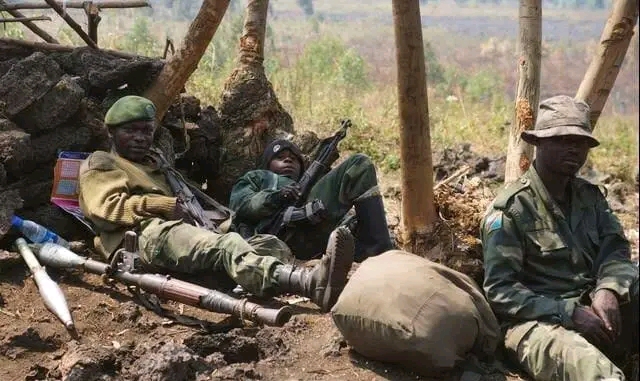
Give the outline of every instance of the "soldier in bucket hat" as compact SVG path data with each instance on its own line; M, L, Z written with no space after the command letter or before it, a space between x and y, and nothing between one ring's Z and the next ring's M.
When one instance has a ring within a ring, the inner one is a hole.
M93 224L98 234L95 240L96 249L107 259L121 246L126 230L138 231L141 261L152 268L185 274L210 274L222 270L247 291L260 296L271 296L282 293L295 293L309 298L325 312L332 307L345 284L347 275L353 261L354 241L348 229L342 227L332 232L326 251L319 263L312 269L295 267L286 263L292 256L289 248L274 236L264 235L250 237L245 241L238 233L223 233L220 228L213 231L192 225L193 219L179 196L183 186L176 192L167 179L168 172L175 171L166 165L164 160L157 160L161 153L152 148L155 129L156 108L150 100L137 96L127 96L116 101L106 114L105 122L112 139L113 148L111 152L96 151L83 162L79 173L80 205L83 213ZM210 206L220 205L200 192L193 191L201 204ZM180 176L177 181L187 182Z
M522 139L536 147L536 156L532 166L522 177L502 190L490 206L481 225L485 272L484 287L486 295L504 330L506 352L515 360L537 381L562 380L573 381L626 380L620 366L624 362L626 355L638 355L638 268L630 260L630 247L618 220L611 210L599 187L575 176L586 160L589 149L600 144L593 136L589 116L589 107L586 103L567 96L555 96L541 102L535 129L522 132Z

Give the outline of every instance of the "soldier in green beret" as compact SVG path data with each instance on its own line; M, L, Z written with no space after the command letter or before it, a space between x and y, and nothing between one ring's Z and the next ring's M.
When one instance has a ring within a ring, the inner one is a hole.
M630 247L618 220L611 210L600 188L575 176L586 161L589 149L600 144L591 134L590 111L587 104L567 96L555 96L541 102L535 130L522 132L522 139L536 147L536 158L529 170L519 179L500 191L488 210L481 225L485 272L484 291L504 329L506 351L537 381L568 381L625 380L625 376L617 365L624 355L638 354L638 266L630 261Z
M156 108L150 100L137 96L126 96L115 102L105 116L105 124L112 138L113 148L111 152L96 151L83 162L79 174L80 205L84 215L93 223L97 233L94 246L108 259L122 244L125 232L132 229L138 233L141 260L147 265L182 273L199 273L224 269L229 276L246 290L259 296L270 296L282 293L295 293L309 298L327 312L335 302L345 283L353 258L354 245L353 238L347 228L336 229L332 234L325 253L318 265L311 269L299 268L285 263L292 257L289 248L274 236L260 235L244 240L238 233L223 233L217 228L210 230L192 225L194 219L184 200L168 180L176 171L167 165L160 152L152 148L156 124ZM203 206L215 207L220 205L190 184L187 184ZM181 185L185 185L184 177L178 176Z

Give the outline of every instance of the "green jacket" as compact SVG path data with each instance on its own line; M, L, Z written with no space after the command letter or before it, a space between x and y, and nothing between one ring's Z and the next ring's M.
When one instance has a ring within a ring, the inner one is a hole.
M481 226L485 268L484 291L495 313L505 325L537 320L560 324L567 328L572 328L572 316L575 306L585 292L593 292L603 288L614 291L622 303L629 302L629 287L639 274L637 268L630 260L630 248L621 226L598 187L582 179L574 178L571 182L571 215L567 221L560 208L550 196L535 170L532 166L519 180L509 185L499 193L487 212Z
M282 207L273 202L274 196L281 188L294 182L289 178L267 170L252 170L243 175L235 184L231 192L229 207L236 213L234 219L234 225L246 224L253 229L261 230Z

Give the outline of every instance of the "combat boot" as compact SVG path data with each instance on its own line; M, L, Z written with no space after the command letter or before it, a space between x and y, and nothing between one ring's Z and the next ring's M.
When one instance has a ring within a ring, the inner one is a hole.
M354 254L354 238L346 227L338 227L330 235L326 251L317 265L311 269L287 265L278 266L276 275L278 284L278 292L283 293L291 293L307 297L318 306L322 312L327 312L335 304L347 281L347 276L353 262Z
M374 196L358 201L354 204L357 221L357 225L355 231L356 244L355 253L355 261L360 262L369 257L394 249L387 224L383 201L381 196Z

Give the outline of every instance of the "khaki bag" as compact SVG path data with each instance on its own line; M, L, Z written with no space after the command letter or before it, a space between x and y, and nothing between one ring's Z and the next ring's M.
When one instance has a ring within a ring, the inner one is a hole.
M352 276L331 312L334 322L348 343L355 351L368 358L385 362L398 364L426 376L437 376L453 370L456 365L460 365L470 353L482 358L493 355L500 338L500 330L496 318L478 287L468 276L436 263L407 252L395 250L365 260Z

